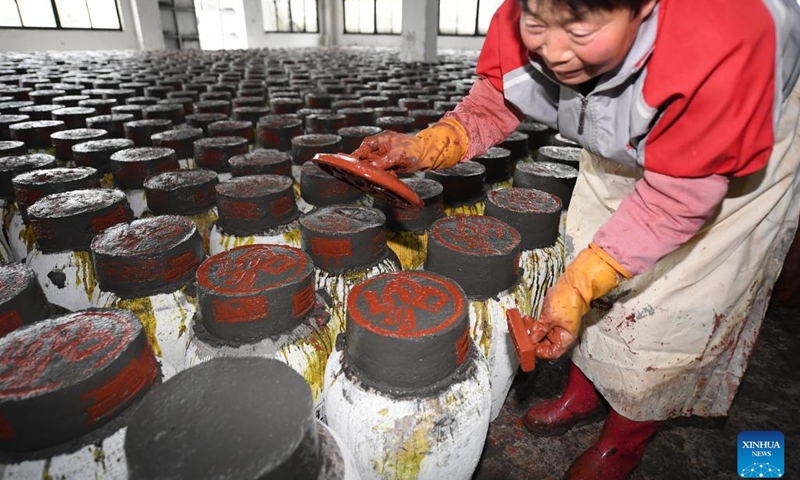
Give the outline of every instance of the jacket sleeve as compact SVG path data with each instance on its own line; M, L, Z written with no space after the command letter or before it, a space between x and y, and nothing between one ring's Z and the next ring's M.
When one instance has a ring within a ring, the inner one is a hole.
M475 82L468 95L456 106L453 112L448 112L445 117L455 117L465 127L469 140L468 150L463 160L468 160L483 153L491 147L501 142L511 134L521 122L522 114L514 107L505 101L502 93L496 89L490 81L484 79L480 79Z
M615 259L634 276L646 271L662 258L675 250L698 233L717 209L728 189L729 178L720 174L696 178L674 177L645 170L644 177L636 183L635 190L624 199L615 213L595 234L593 241Z

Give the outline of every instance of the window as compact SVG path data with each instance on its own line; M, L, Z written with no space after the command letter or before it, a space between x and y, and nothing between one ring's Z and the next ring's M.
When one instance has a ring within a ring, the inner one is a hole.
M262 6L265 32L319 33L318 20L318 10L317 0L262 0Z
M117 7L116 0L0 0L0 27L76 29L87 29L120 30L121 26Z
M402 27L402 0L344 0L344 33L355 34L400 34Z
M493 15L503 0L439 0L439 35L464 35L468 36L485 35Z
M244 8L242 0L195 0L195 11L197 19L197 26L201 48L205 50L234 49L247 49L246 25L245 21Z

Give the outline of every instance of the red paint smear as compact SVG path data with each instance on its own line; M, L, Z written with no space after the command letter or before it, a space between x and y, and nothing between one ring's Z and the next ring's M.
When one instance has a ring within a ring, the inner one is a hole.
M0 415L0 440L6 441L13 440L17 437L16 433L13 428L5 417L1 412Z
M278 148L280 145L280 140L277 134L273 132L262 127L263 128L259 128L258 135L260 143L263 145Z
M4 313L0 316L0 338L20 327L23 323L21 318L19 314L16 310L12 310Z
M134 358L117 376L96 389L81 395L82 402L90 404L86 409L89 426L116 414L122 408L138 393L144 388L153 384L157 374L157 364L153 353L149 345L146 346L139 358Z
M714 326L712 330L712 334L717 331L720 325L722 320L726 318L724 314L716 314L715 312L714 319Z
M35 189L21 188L15 188L15 197L18 204L29 206L31 205L44 196L43 192Z
M339 268L341 265L341 259L352 256L352 245L349 238L334 239L313 237L311 239L311 254L317 256L321 256L323 260L324 265L328 267Z
M449 299L446 293L432 286L424 285L405 277L397 277L386 283L379 297L376 291L366 290L362 294L366 301L373 323L380 323L385 326L396 326L398 332L412 332L416 330L416 317L415 310L420 310L432 313L438 313L447 304ZM377 317L381 314L385 314L382 320Z
M211 303L212 312L215 322L220 324L235 323L247 323L266 319L269 315L269 305L265 296L261 295L260 296L238 299L213 299Z
M404 338L417 338L441 331L460 319L465 309L465 300L463 295L453 282L425 272L407 271L398 276L399 281L389 288L390 280L380 295L375 290L375 281L378 277L357 284L351 291L347 301L348 312L355 323L373 333ZM453 306L453 314L440 324L427 329L415 330L416 318L409 318L415 314L409 307L415 307L428 312L437 312L450 301ZM370 310L365 315L358 307L357 301L359 297L364 297ZM417 279L424 279L435 284L420 286ZM377 324L398 326L395 330L388 330ZM383 318L376 317L380 312L384 314ZM408 325L412 320L414 325Z
M197 271L197 284L214 292L241 294L255 294L293 282L306 272L308 256L300 250L292 247L272 245L249 245L235 248L211 257L200 265ZM259 278L259 273L264 273L274 279L273 283L256 286L256 282ZM275 278L283 273L285 278Z
M463 333L456 343L456 363L458 366L462 365L466 358L469 350L470 345L470 341L469 332L466 328Z
M211 189L203 189L195 192L194 196L194 200L196 204L201 205L206 205L213 204L214 200L215 192Z
M258 207L255 203L229 199L222 196L218 201L218 205L223 215L229 217L240 220L259 220L260 214Z
M120 223L125 223L127 220L127 216L125 210L122 205L118 205L106 214L91 219L90 221L93 233L98 233L110 227Z
M39 219L32 222L31 221L34 232L35 238L38 240L49 240L55 238L55 233L52 221L48 219Z
M270 206L273 218L280 218L285 216L290 213L294 205L294 200L292 196L288 195L276 199Z
M431 231L431 235L435 240L453 250L471 255L494 255L507 253L520 242L518 233L501 222L490 217L460 215L456 215L438 223Z
M117 279L124 278L136 283L142 283L158 281L169 283L180 279L199 266L201 260L196 254L194 250L187 250L177 256L163 260L139 260L134 264L130 264L114 259L107 259L102 267L104 275L108 278L113 278Z
M223 155L223 152L216 150L208 150L203 152L198 155L198 164L203 167L209 167L220 166L224 164L226 160Z
M307 286L293 295L293 316L296 318L304 317L312 308L315 302L315 292L313 282L309 281Z
M0 397L15 395L25 396L46 392L63 384L60 379L40 386L33 386L47 370L58 354L66 362L79 363L100 352L108 351L83 371L100 368L117 357L132 336L133 326L123 317L111 317L112 320L117 320L122 332L113 332L107 329L97 328L100 323L93 318L98 317L110 318L108 312L82 312L78 319L57 326L44 332L36 338L22 338L12 344L0 359L0 385L4 385L0 393Z

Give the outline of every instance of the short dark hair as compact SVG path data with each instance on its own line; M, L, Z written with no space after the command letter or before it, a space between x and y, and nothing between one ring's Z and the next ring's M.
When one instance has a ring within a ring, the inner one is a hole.
M574 14L576 18L580 18L583 12L590 11L604 10L609 11L622 8L629 9L633 16L637 14L648 0L540 0L547 4L553 8L567 8ZM523 11L528 11L527 0L520 0Z

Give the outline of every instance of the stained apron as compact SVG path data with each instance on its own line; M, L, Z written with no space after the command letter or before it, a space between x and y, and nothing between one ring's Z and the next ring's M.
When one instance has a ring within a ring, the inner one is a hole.
M731 179L729 190L716 213L691 240L655 264L650 270L627 281L596 303L584 318L582 334L571 358L616 411L635 421L660 420L686 415L719 416L727 414L753 352L772 289L797 228L800 211L800 134L797 127L800 116L800 89L798 85L784 103L774 149L765 169L748 176ZM567 221L567 260L589 244L598 228L605 223L642 176L643 169L627 167L584 151Z

